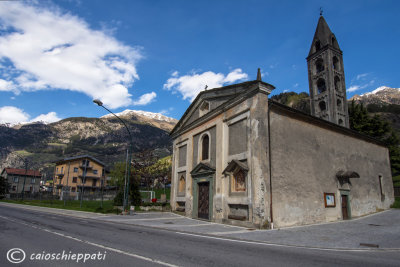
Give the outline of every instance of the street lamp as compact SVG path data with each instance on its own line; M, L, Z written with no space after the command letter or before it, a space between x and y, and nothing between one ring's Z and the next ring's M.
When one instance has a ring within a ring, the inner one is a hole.
M130 131L125 122L119 117L111 111L104 106L102 102L98 99L93 100L93 102L99 106L102 107L117 118L125 127L129 135L128 157L127 162L127 167L128 165L127 172L127 179L125 176L124 189L124 196L123 207L124 211L127 211L128 207L129 199L129 184L131 168L131 154L133 150L133 139Z

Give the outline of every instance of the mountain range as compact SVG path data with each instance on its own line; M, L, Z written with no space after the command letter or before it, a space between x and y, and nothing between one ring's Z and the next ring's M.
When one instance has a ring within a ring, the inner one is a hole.
M99 118L74 117L61 120L50 124L38 123L21 124L12 126L8 125L0 125L0 169L7 167L23 168L23 162L21 158L28 159L29 168L42 169L50 174L55 161L72 156L89 154L106 163L107 167L111 168L116 161L123 161L126 154L127 144L129 136L123 124L114 115L110 114ZM142 111L126 110L116 114L125 121L132 135L133 149L134 153L145 151L152 151L157 157L163 157L172 153L171 147L172 143L169 132L178 121L161 114Z

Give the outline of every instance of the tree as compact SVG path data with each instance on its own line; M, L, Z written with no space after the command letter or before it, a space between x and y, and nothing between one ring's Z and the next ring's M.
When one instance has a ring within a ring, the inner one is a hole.
M115 204L120 203L122 206L123 193L125 182L126 162L116 162L113 168L110 173L111 180L110 184L118 187L118 192L114 200ZM130 184L129 195L130 193L131 204L136 205L140 205L141 199L139 188L140 183L139 178L136 173L135 175L135 170L133 166L131 166Z
M367 109L362 105L356 104L353 100L349 108L349 114L350 128L358 132L368 135L377 139L387 144L389 151L393 177L400 175L400 147L399 149L400 142L399 138L386 120L382 119L379 115L375 115L372 117L369 115Z
M7 193L8 195L9 189L9 184L6 178L5 178L1 176L0 177L0 199L4 198Z

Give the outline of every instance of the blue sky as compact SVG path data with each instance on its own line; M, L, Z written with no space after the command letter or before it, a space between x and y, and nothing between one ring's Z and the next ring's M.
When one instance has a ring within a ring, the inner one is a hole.
M196 95L206 85L211 88L255 79L257 68L261 68L264 81L275 85L274 95L285 91L308 92L308 81L306 60L319 16L319 7L323 7L325 19L336 36L343 53L346 84L349 97L371 91L381 86L400 88L399 62L400 24L397 17L400 6L400 1L295 1L223 0L206 1L164 0L141 1L59 0L34 2L12 1L0 2L0 123L11 123L41 120L50 121L77 116L98 117L106 114L104 110L93 104L92 99L99 98L115 112L131 109L160 113L179 119Z

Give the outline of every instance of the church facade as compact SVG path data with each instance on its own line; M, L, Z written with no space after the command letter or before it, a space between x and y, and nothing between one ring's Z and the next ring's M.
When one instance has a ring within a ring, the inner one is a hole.
M183 212L189 217L236 225L265 228L282 227L354 218L389 208L394 200L388 148L375 139L350 130L347 108L342 53L335 37L321 15L307 60L308 64L311 105L311 116L267 99L274 86L262 81L259 71L256 80L203 91L195 99L172 131L173 147L171 202L172 209Z

